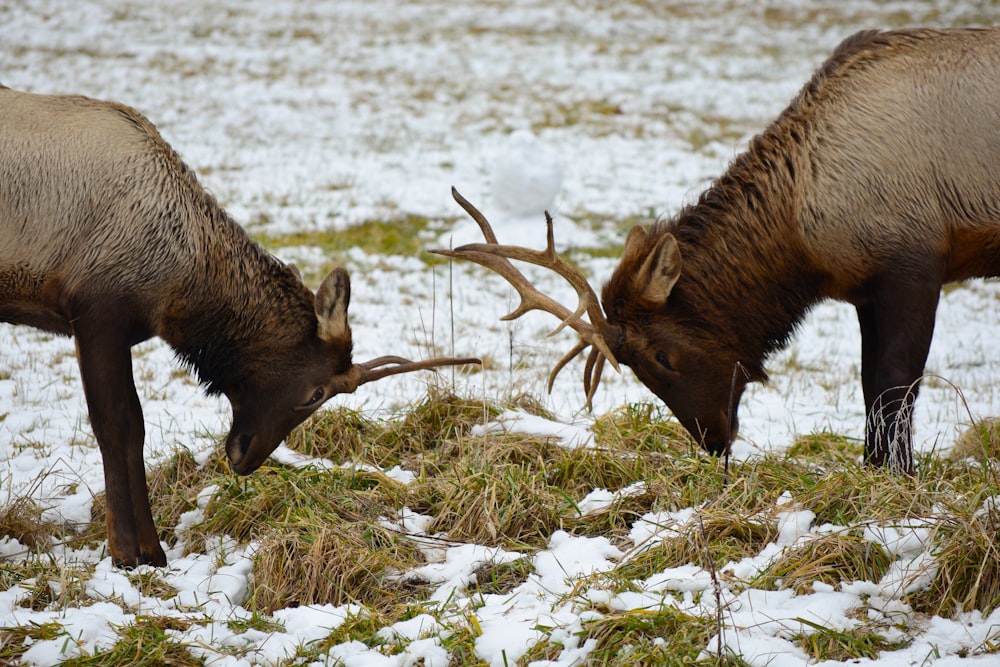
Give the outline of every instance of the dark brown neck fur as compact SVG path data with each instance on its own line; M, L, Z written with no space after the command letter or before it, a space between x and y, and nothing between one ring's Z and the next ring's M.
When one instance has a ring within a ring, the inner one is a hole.
M179 214L191 217L183 225L194 248L194 263L163 311L159 335L170 344L182 362L194 370L208 393L217 393L247 377L262 378L276 370L274 366L282 361L277 351L300 347L316 337L317 326L313 294L292 270L253 241L197 181L193 173L168 146L165 159L175 161L175 168L167 172L179 175L178 188L186 191L181 198L188 205Z
M671 319L682 321L709 346L725 345L756 379L764 379L763 363L769 354L784 346L809 307L819 299L819 278L810 269L808 257L797 230L797 179L804 166L795 162L798 124L790 110L762 134L754 138L747 152L737 157L728 170L703 193L696 204L684 207L672 221L652 225L648 247L653 247L659 235L671 232L678 241L683 267L665 308ZM631 279L644 257L624 257L604 290L603 301L611 322L641 322L653 315L629 298Z

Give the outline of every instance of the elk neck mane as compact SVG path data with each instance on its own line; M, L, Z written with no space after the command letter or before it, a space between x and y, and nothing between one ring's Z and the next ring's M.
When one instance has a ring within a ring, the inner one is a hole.
M682 325L707 348L730 350L757 380L767 378L762 365L769 355L784 346L810 307L821 298L821 277L812 265L798 225L802 199L814 169L811 117L827 96L836 94L836 78L865 67L887 40L882 33L868 31L846 39L773 123L751 140L748 149L736 157L725 172L702 193L696 203L686 206L670 220L656 222L647 230L649 237L645 247L651 249L662 234L674 234L681 252L682 269L661 314ZM614 320L643 322L655 327L656 313L640 312L632 280L648 253L639 252L623 258L604 290L604 302Z
M671 233L676 238L681 255L681 272L664 308L671 318L683 320L705 343L730 349L755 378L764 379L763 363L772 352L786 345L794 329L817 298L818 282L807 265L805 249L796 236L796 169L793 160L785 154L789 145L780 140L773 128L753 140L750 147L700 196L698 202L682 209L672 220L655 224L649 231L651 246L661 234Z
M169 336L165 336L181 363L194 371L208 394L219 394L225 386L240 382L244 376L256 378L258 382L279 370L282 361L275 351L291 349L317 337L317 326L313 295L294 271L255 242L199 182L195 174L166 142L160 139L160 159L165 161L182 205L177 213L180 226L194 250L193 262L182 288L167 309Z
M822 277L811 260L800 229L800 217L821 158L821 132L813 120L842 93L840 81L865 75L863 71L897 49L910 48L927 30L903 32L862 31L845 39L772 124L751 140L747 150L736 157L725 172L702 193L696 203L684 207L674 218L651 225L646 247L652 249L658 237L669 232L677 239L682 259L682 270L662 314L681 323L706 346L727 348L758 378L764 379L763 363L771 353L784 346L809 308L822 298ZM606 287L604 300L619 320L656 321L629 304L632 279L646 257L642 252L623 259Z

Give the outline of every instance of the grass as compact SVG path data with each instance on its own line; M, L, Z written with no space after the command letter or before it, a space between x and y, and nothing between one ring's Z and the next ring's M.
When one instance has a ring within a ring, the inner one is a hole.
M565 600L587 612L578 638L593 645L587 664L743 664L738 656L714 653L719 619L673 608L669 600L684 596L667 591L660 609L617 609L594 601L593 590L615 595L640 592L663 571L690 564L711 572L720 586L736 591L751 587L811 594L819 582L837 589L846 581L879 581L896 557L864 537L866 528L935 519L930 539L939 567L929 584L900 598L918 613L950 616L975 609L986 613L1000 606L1000 558L995 537L1000 530L995 425L982 423L970 429L968 452L919 462L917 475L903 479L858 465L859 443L834 433L817 433L796 441L787 453L729 465L702 454L659 404L635 403L602 416L594 422L595 446L569 449L546 437L509 434L474 434L473 427L510 408L435 390L395 416L378 421L346 408L321 411L291 435L289 446L329 464L300 467L268 465L245 479L228 473L221 448L203 464L184 449L149 473L155 515L167 541L197 551L222 535L254 547L252 586L243 602L252 620L229 622L233 632L282 630L271 616L278 609L310 604L353 605L356 611L324 638L300 647L295 660L322 661L333 647L352 640L389 655L404 649L407 640L386 640L380 629L427 612L452 629L439 638L454 664L477 664L476 641L481 632L474 609L497 596L517 596L520 586L536 575L532 558L559 528L576 535L607 538L626 554L615 568L583 579ZM11 503L0 515L0 528L28 547L28 553L0 566L4 589L20 586L18 604L26 610L56 610L93 603L85 584L93 571L67 565L50 551L56 539L93 548L103 537L102 501L97 498L93 526L76 536L44 523L39 508L28 501ZM523 553L522 558L483 563L450 603L431 602L434 584L406 574L427 561L427 549L391 527L403 508L426 515L426 533L443 542L494 545ZM177 620L141 612L134 623L113 629L120 640L107 649L82 653L68 664L201 664L200 653L190 651ZM884 628L863 623L849 631L802 622L805 631L790 639L813 659L850 660L902 648L920 629L913 617L886 634ZM61 637L58 623L0 629L0 660L15 661L31 643ZM780 513L807 509L815 515L814 525L830 524L827 533L775 550ZM629 536L637 522L695 509L689 521L636 548ZM141 594L170 600L178 594L159 570L140 569L127 575ZM566 649L564 635L542 629L542 638L518 663L557 658ZM210 486L215 491L201 504L202 521L181 531L172 530ZM596 488L618 493L602 508L584 513L580 501ZM771 552L752 577L739 579L735 565ZM414 482L402 485L382 472L397 465L415 474ZM535 401L513 398L518 408L539 411ZM978 652L995 652L995 641L987 640Z
M987 614L1000 607L1000 507L996 502L996 488L992 488L993 498L981 498L984 504L950 509L935 525L935 543L938 569L930 587L914 596L912 602L917 609L926 613L950 617L974 610Z
M824 583L838 590L842 582L865 581L877 583L887 572L892 560L882 547L858 536L838 533L820 537L788 550L760 575L754 583L755 587L776 590L791 588L800 596L814 591L814 583Z
M724 667L735 667L746 664L736 656L702 657L702 652L717 631L714 619L701 618L670 607L654 610L633 610L608 614L585 625L584 630L588 638L595 640L596 645L588 660L588 665L655 665L674 666L703 664Z
M15 664L20 661L21 657L33 643L40 641L56 640L67 636L66 630L56 620L40 624L31 624L20 626L3 628L0 632L0 664Z
M910 644L910 640L889 640L874 628L863 626L851 630L843 631L831 629L806 619L797 619L815 632L801 634L797 639L797 643L813 660L852 661L864 658L876 660L882 651L892 651L904 648Z
M0 508L0 534L16 540L29 549L44 547L58 534L58 528L41 520L43 510L37 503L27 497L12 498L9 503Z
M276 235L272 234L256 234L255 239L272 253L288 247L306 247L319 251L328 261L324 264L309 263L301 268L307 281L321 278L335 266L347 264L348 252L362 251L372 255L401 255L411 257L420 257L430 264L442 263L442 259L426 252L429 242L448 229L455 220L435 220L411 214L402 214L396 218L370 220L336 230L306 231Z
M162 616L138 616L134 622L115 627L119 640L110 648L68 659L61 663L66 667L94 667L114 665L128 665L138 667L191 667L205 665L205 659L193 656L184 643L176 641L170 632L176 630L183 630L190 626L189 622Z

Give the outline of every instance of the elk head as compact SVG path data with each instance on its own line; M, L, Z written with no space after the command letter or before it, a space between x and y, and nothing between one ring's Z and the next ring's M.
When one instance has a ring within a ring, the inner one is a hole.
M487 243L467 244L451 250L433 250L437 254L471 260L503 276L519 292L521 304L501 320L514 320L530 310L543 310L562 320L551 336L568 326L578 332L581 340L555 365L548 378L549 392L558 373L588 347L592 347L585 363L583 381L589 410L606 362L619 371L619 362L632 368L638 379L663 401L698 442L712 454L726 453L738 429L735 408L749 377L734 370L740 368L737 355L707 344L700 331L672 313L667 304L681 271L681 257L675 238L667 232L652 238L639 226L630 232L621 262L603 292L604 310L596 294L579 268L555 252L552 217L547 214L547 248L543 251L499 244L490 224L480 212L453 188L453 197L478 224ZM510 260L523 261L553 270L574 287L580 300L574 313L534 288Z
M334 395L353 392L362 385L392 375L443 366L482 363L476 358L439 358L416 362L394 356L383 356L360 364L351 361L352 336L347 316L350 294L350 280L346 270L338 267L326 277L315 296L316 327L310 327L306 340L283 345L265 340L260 350L266 350L266 365L256 364L256 371L224 390L233 407L233 424L226 441L226 451L233 471L242 475L249 474L258 468L289 433Z

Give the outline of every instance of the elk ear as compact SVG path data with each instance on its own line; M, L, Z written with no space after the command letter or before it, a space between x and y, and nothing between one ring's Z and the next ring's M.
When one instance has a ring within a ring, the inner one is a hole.
M318 337L323 340L329 342L339 341L350 338L351 334L347 316L350 297L350 281L348 272L342 268L336 268L324 279L315 296L315 311L318 323Z
M648 234L645 228L639 225L635 225L630 229L625 242L622 254L623 258L635 254L640 253L647 243Z
M639 292L646 301L659 305L665 305L670 293L680 274L682 262L678 244L672 234L666 233L661 236L642 264L636 276L636 284ZM632 237L631 232L625 246Z

